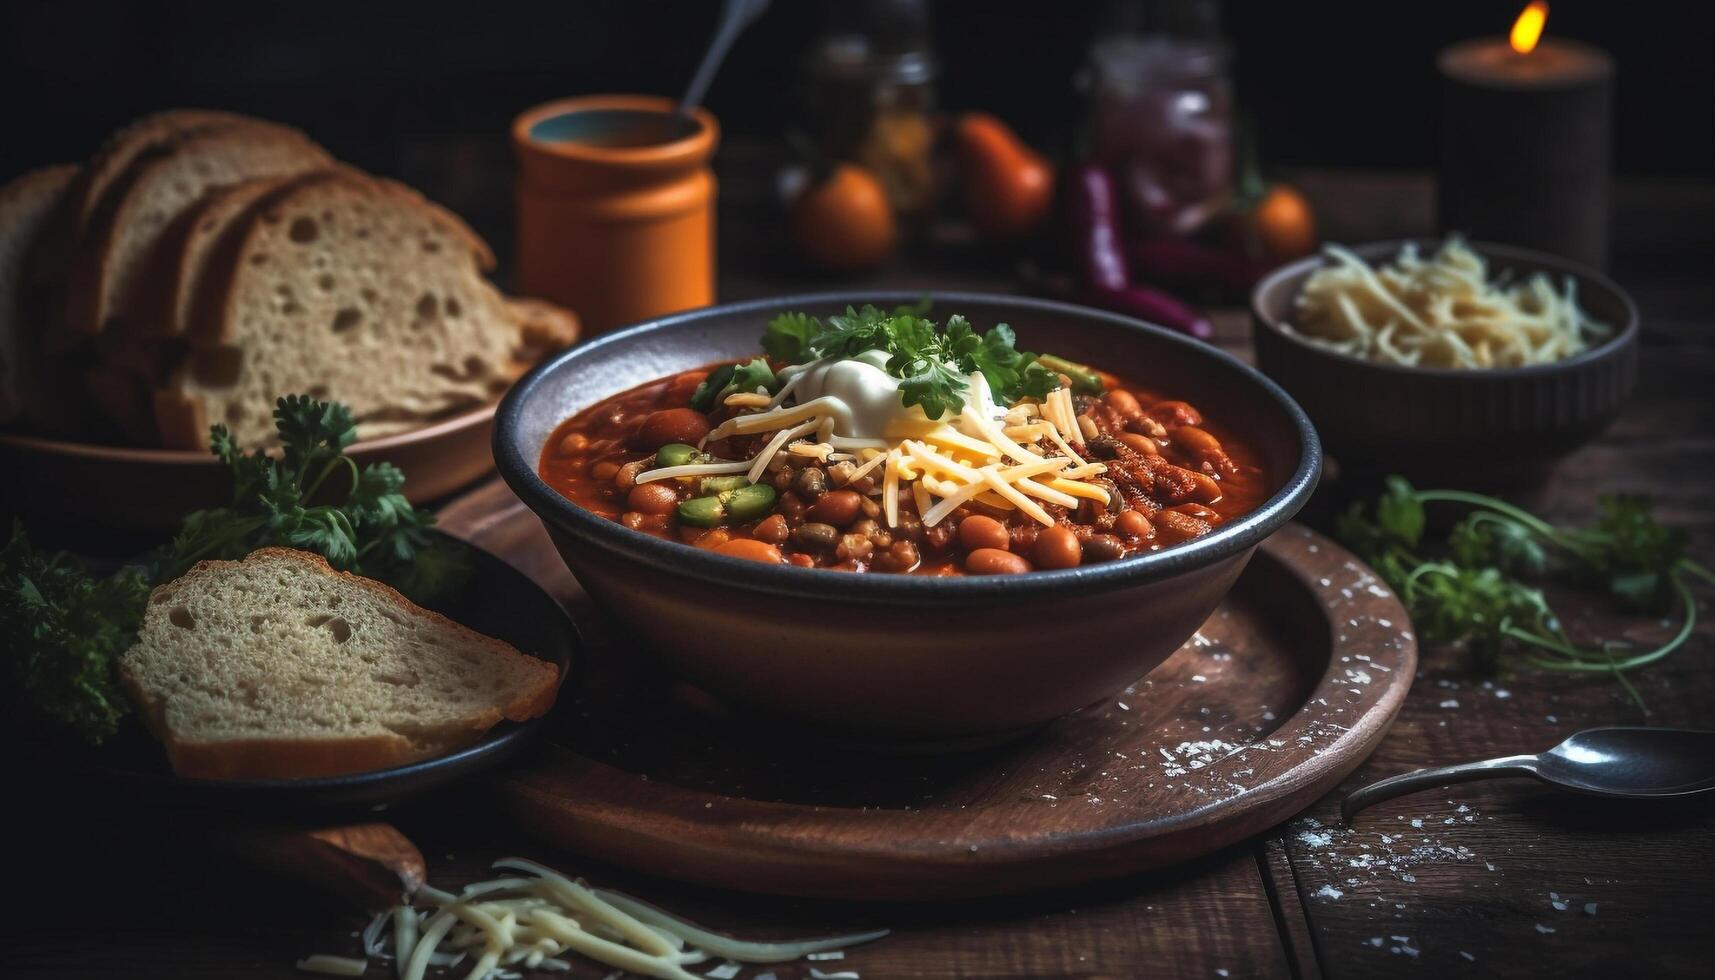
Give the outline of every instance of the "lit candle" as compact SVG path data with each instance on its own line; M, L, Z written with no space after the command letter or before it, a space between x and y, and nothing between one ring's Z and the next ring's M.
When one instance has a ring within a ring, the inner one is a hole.
M1541 39L1549 5L1535 0L1523 10L1508 37L1466 40L1442 50L1437 61L1444 88L1443 142L1438 191L1438 219L1443 232L1465 232L1473 238L1517 244L1567 256L1601 268L1606 262L1611 171L1612 61L1606 53L1590 45L1563 39Z

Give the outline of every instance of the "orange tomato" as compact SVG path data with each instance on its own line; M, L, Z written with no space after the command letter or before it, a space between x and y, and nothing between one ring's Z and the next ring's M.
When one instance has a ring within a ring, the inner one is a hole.
M1050 213L1054 192L1053 165L1017 137L1003 121L986 113L971 113L960 117L955 128L967 216L978 232L985 237L1002 240L1021 238L1036 229Z
M815 264L833 270L852 271L876 267L892 254L898 235L894 212L884 187L871 171L856 165L843 163L836 165L826 178L808 186L795 198L790 215L791 233L800 250Z
M1318 248L1319 240L1314 213L1304 196L1293 188L1283 184L1275 184L1259 200L1250 215L1251 232L1261 254L1259 258L1269 265L1277 265L1311 254Z

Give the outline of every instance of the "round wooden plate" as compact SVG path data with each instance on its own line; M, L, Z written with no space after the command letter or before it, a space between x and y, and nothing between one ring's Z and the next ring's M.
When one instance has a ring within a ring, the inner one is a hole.
M1221 608L1173 658L1112 700L1069 716L1022 740L977 752L886 757L818 741L802 731L725 708L697 692L639 673L637 652L601 624L582 624L591 641L590 674L577 699L555 711L538 750L499 778L503 803L523 824L553 843L662 876L772 893L839 898L941 898L1005 893L1118 876L1191 858L1247 838L1302 810L1352 771L1381 741L1412 683L1417 645L1402 605L1371 571L1338 545L1301 526L1291 525L1265 542Z

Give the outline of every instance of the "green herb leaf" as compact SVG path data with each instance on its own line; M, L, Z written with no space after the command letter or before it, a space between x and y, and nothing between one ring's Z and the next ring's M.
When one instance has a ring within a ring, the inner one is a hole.
M768 356L779 362L787 364L798 364L815 358L810 352L811 342L824 331L825 327L818 319L803 313L785 313L776 317L769 323L761 344Z

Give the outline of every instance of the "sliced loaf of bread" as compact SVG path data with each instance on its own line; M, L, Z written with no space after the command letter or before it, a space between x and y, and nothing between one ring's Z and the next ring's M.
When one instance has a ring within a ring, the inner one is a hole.
M29 273L29 260L44 228L79 171L76 165L60 165L27 173L0 188L0 422L11 422L37 413L40 376L39 344L44 311L39 308Z
M146 294L140 288L152 253L171 223L213 189L253 178L297 174L329 166L333 158L297 130L269 123L251 122L188 135L174 142L168 152L135 160L126 176L109 190L92 219L71 262L67 278L63 330L58 345L68 348L107 329L113 322L138 313Z
M182 136L253 121L248 117L218 110L179 108L149 114L111 135L77 176L44 233L32 262L33 276L39 281L64 284L74 253L99 205L112 185L123 176L140 156L161 152Z
M543 351L572 341L577 325L567 314L545 315L542 304L516 305L502 297L480 274L493 260L486 247L460 220L400 186L345 170L333 170L291 182L248 213L232 246L216 245L188 335L201 351L242 350L238 363L219 359L234 375L206 371L206 358L189 361L157 402L164 442L176 449L202 445L210 423L225 423L242 445L268 446L276 439L270 412L277 396L298 391L347 403L364 437L431 419L496 398Z
M212 256L223 235L260 200L293 178L284 175L251 179L209 192L201 201L184 213L166 229L153 255L147 281L142 286L140 303L142 310L133 329L140 336L183 336L189 329L193 301Z
M121 675L148 728L165 744L172 767L181 775L204 778L301 778L374 770L440 755L472 743L501 720L521 721L544 714L552 704L559 680L556 667L416 606L381 583L332 570L319 555L269 547L238 561L207 561L152 592L137 643L121 658Z

